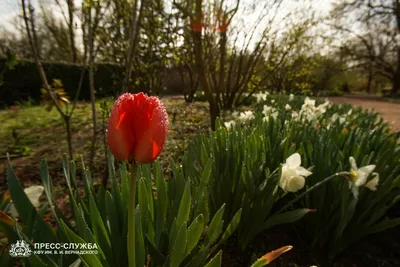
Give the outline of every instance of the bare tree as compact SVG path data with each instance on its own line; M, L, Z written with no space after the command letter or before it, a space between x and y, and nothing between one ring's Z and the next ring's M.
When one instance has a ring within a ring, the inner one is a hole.
M29 0L28 1L28 8L27 7L26 0L21 0L23 15L25 26L26 32L38 71L42 81L44 87L48 94L51 98L53 104L56 108L60 115L64 121L66 129L69 155L70 159L73 157L72 142L72 137L70 120L76 105L78 98L82 85L85 69L82 70L77 92L74 100L70 109L67 103L65 110L63 110L57 98L58 96L48 82L47 77L42 65L38 50L38 39L36 33L35 26L35 22L34 9L32 5ZM27 9L29 9L29 13L28 14Z
M337 1L331 14L336 19L333 24L333 27L340 30L345 33L349 33L354 37L358 39L360 44L364 46L364 53L359 53L362 51L357 51L352 55L357 55L360 60L368 60L369 70L375 69L383 76L387 78L392 85L391 95L400 95L400 0L394 0L389 1L381 0L370 0L366 1L362 0L345 1L341 0ZM356 21L351 21L353 17Z
M126 92L129 91L129 85L133 68L133 64L132 62L134 54L139 38L140 27L137 25L140 25L140 21L142 20L144 8L147 1L146 0L140 1L140 7L138 12L139 0L134 0L134 3L132 13L131 25L129 37L129 47L127 52L126 61L126 65L125 78L123 82L122 88L122 92Z

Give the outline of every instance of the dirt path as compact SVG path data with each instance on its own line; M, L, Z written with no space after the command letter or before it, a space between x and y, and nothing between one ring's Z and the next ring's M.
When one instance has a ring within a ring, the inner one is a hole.
M360 106L365 109L372 109L379 113L382 117L384 119L393 125L393 128L398 131L400 131L400 103L395 103L389 102L377 97L371 96L367 96L361 95L363 96L355 96L333 97L329 97L329 100L334 103L346 103L351 104L355 106Z

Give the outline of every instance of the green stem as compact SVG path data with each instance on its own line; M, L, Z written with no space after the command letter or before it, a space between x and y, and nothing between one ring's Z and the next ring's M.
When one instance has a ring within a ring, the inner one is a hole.
M128 255L129 267L135 267L135 232L135 210L136 180L136 164L133 162L131 165L131 176L129 180L129 193L128 216L128 238L127 242L128 246Z
M283 207L277 212L274 214L278 214L284 211L293 204L300 200L302 198L313 190L319 187L323 184L327 182L335 177L340 176L344 176L350 174L347 172L340 172L332 175L317 183L299 195L298 196Z

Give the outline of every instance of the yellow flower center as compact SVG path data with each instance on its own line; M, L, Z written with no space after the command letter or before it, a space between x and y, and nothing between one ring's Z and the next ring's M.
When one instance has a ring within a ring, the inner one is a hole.
M353 182L355 182L356 181L358 176L358 172L356 171L352 171L350 174L349 179Z

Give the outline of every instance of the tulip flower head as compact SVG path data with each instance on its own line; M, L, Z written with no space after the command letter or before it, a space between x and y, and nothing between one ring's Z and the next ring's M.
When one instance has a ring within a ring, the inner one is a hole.
M305 178L313 173L311 172L301 166L301 157L299 153L296 153L287 158L286 163L282 167L282 171L279 183L279 185L284 191L289 192L295 192L303 188L305 184Z
M118 98L114 104L109 119L107 133L108 143L111 151L117 160L133 160L137 163L149 163L155 160L160 153L164 145L168 130L168 116L165 108L162 102L156 97L150 97L142 93L135 94L125 93Z

